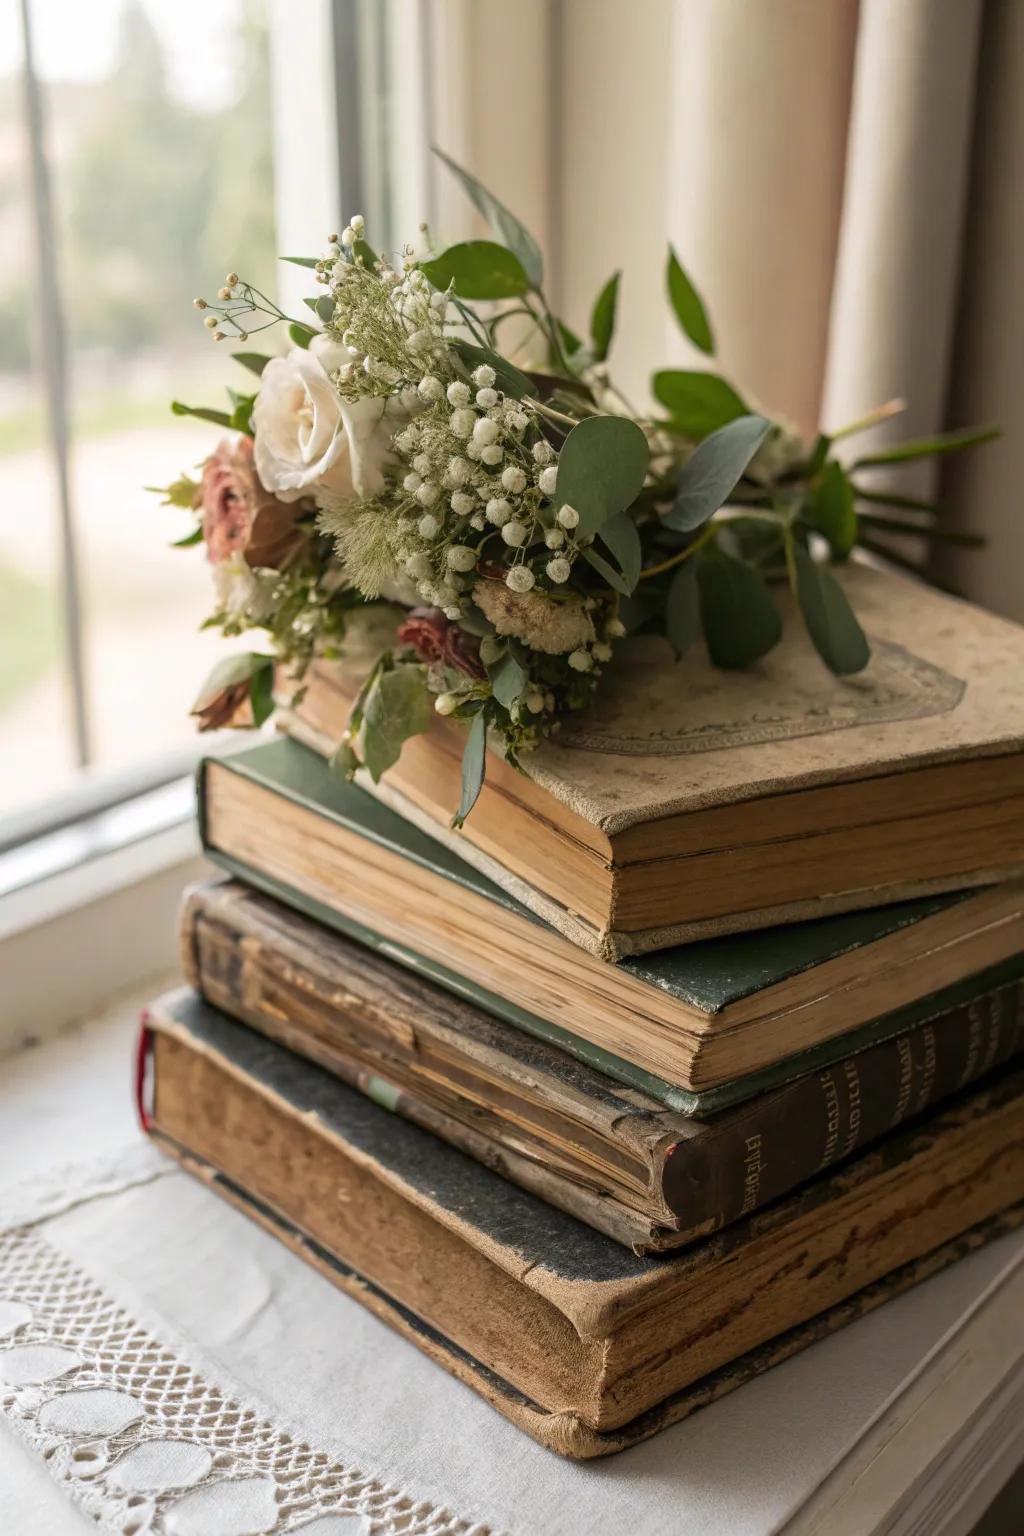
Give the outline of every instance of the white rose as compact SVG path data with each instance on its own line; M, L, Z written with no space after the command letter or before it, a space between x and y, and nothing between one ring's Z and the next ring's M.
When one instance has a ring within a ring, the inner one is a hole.
M350 402L341 399L329 375L344 361L344 349L325 336L315 338L308 350L295 347L285 357L273 359L265 366L253 411L255 468L264 487L286 502L296 501L322 487L344 497L370 497L383 490L383 468L389 456L394 425L390 403L377 397Z

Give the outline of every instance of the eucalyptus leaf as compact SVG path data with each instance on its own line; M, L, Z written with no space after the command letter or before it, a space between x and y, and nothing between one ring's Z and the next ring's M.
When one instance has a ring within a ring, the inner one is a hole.
M470 343L461 339L454 339L451 345L463 363L468 373L484 363L495 369L496 385L505 393L515 398L521 398L534 393L534 385L531 379L517 369L497 352Z
M310 342L318 332L297 322L291 322L288 327L288 334L294 343L304 349L308 349Z
M797 596L809 634L820 656L834 674L847 675L861 671L870 659L870 647L839 583L827 565L815 562L807 550L797 543L792 550L795 563Z
M718 375L709 372L681 370L662 370L654 374L652 385L655 396L670 412L673 426L684 436L700 439L737 418L749 414L749 408L734 388Z
M493 696L509 711L521 699L528 682L528 673L512 653L506 653L489 672Z
M460 828L476 803L484 782L486 755L486 722L484 713L482 709L474 718L467 737L461 764L461 797L458 809L452 820L452 828Z
M858 458L851 467L855 470L864 467L888 465L956 452L994 440L1002 434L998 425L989 427L965 429L909 441L869 453Z
M225 427L230 428L231 424L231 416L224 412L202 407L193 407L174 400L171 405L172 413L179 416L190 416Z
M649 460L648 442L638 424L624 417L595 416L580 421L568 434L559 455L555 506L571 505L579 514L578 537L593 535L606 523L633 503L643 486Z
M805 505L804 520L827 540L834 556L839 559L846 559L857 539L858 521L854 506L854 494L852 485L842 466L835 460L830 460L822 470L818 484L811 493Z
M624 597L628 597L630 593L624 578L617 568L600 554L594 546L588 545L582 549L582 554L587 563L600 574L609 587L618 592Z
M436 289L446 292L451 286L459 297L473 300L510 298L524 295L529 289L529 279L518 257L506 247L490 241L468 241L450 247L435 258L421 262L421 269Z
M711 355L714 351L713 337L702 300L679 261L674 249L670 247L666 275L669 296L674 312L685 335L704 353Z
M361 743L364 764L375 782L398 760L404 741L426 730L433 714L430 695L426 685L426 669L420 665L402 664L380 672L366 699L362 714Z
M676 569L667 595L665 609L665 624L666 634L678 657L683 656L698 637L701 629L700 604L696 564L695 559L687 559Z
M321 295L316 301L314 310L318 318L322 323L327 324L333 319L335 311L335 301L327 295Z
M701 442L679 472L673 506L663 518L664 525L677 531L688 532L700 527L726 502L770 429L770 423L763 417L750 415L738 418L710 435Z
M639 579L642 562L642 551L640 538L634 519L624 512L604 522L597 536L615 558L621 572L622 584L616 589L628 596L635 588Z
M309 269L315 269L319 263L319 259L310 257L279 256L278 260Z
M601 363L607 358L614 332L619 288L621 273L617 271L603 287L594 305L590 320L590 333L593 344L593 360Z
M271 359L267 355L249 352L236 352L231 355L235 361L257 375L261 375L267 364Z
M564 351L570 358L576 353L583 349L583 343L580 337L567 325L562 320L557 320L556 324L560 341Z
M272 665L257 670L250 679L249 695L254 727L261 727L274 711L275 705L273 692L274 674Z
M709 653L713 662L721 668L740 669L749 666L773 647L781 637L781 622L767 583L753 567L716 549L702 550L698 558L697 574L701 621Z
M187 548L192 547L200 543L203 538L203 533L202 526L199 525L186 535L178 540L172 541L171 548Z
M489 223L504 245L516 255L533 289L539 289L543 279L543 259L541 251L535 239L516 217L472 175L461 167L437 147L433 145L433 151L448 167L459 180L470 199Z

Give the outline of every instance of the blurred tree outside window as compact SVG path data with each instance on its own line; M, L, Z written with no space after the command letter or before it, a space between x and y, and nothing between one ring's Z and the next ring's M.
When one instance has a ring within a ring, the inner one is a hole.
M217 638L197 630L211 598L203 552L169 547L190 525L142 487L167 484L203 457L216 441L215 429L170 415L171 398L220 405L232 371L229 355L211 344L191 304L195 294L214 291L232 267L273 293L276 279L268 44L264 6L215 0L93 0L81 8L35 2L31 9L36 73L42 94L56 227L59 301L66 329L71 427L71 496L82 567L83 646L93 765L100 770L148 760L191 737L191 695L218 651ZM23 99L21 37L16 15L0 22L0 726L0 805L10 813L72 783L76 766L64 667L56 494L42 380L38 317L55 295L41 292L34 254L31 169Z

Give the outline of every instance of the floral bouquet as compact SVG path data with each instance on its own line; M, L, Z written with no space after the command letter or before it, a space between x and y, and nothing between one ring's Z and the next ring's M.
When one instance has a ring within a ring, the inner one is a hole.
M237 350L233 359L260 379L255 393L229 390L230 411L172 406L230 431L204 463L198 482L186 476L165 490L167 500L195 512L198 524L180 544L204 543L216 585L216 610L207 622L231 636L262 629L270 646L220 663L193 708L202 728L262 723L273 709L275 666L296 696L312 659L341 657L347 631L371 618L386 640L362 682L336 762L349 775L362 765L377 780L437 712L467 725L457 826L470 813L483 781L488 733L512 763L592 701L619 637L638 630L662 633L680 657L701 634L714 664L744 668L777 644L782 632L772 586L788 582L821 660L838 675L858 672L870 657L867 641L830 567L859 547L902 559L876 542L889 533L957 538L939 527L934 503L870 489L856 478L862 469L960 449L995 436L991 428L909 442L841 464L833 445L900 408L895 402L839 432L806 443L784 424L752 410L732 385L713 371L662 370L653 375L658 414L636 412L615 384L607 363L615 329L619 273L598 294L585 340L553 314L545 296L542 252L522 224L469 174L448 162L496 237L435 250L426 230L393 261L370 248L362 217L353 217L320 258L286 258L308 268L320 291L305 301L317 324L293 318L232 271L214 300L195 299L214 340L246 342L258 332L281 324L292 343L283 356ZM712 331L700 296L671 249L667 266L668 299L685 335L705 354L714 354Z

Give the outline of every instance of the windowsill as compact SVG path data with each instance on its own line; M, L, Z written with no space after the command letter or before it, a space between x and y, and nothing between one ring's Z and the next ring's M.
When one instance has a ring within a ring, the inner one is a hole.
M177 914L184 885L210 872L202 860L195 828L190 781L184 780L143 798L151 803L133 802L46 837L0 859L0 882L14 867L6 861L17 859L20 876L37 875L0 896L0 973L4 978L0 1028L0 1053L27 1043L51 1038L71 1024L103 1009L109 1000L173 968L177 962Z

